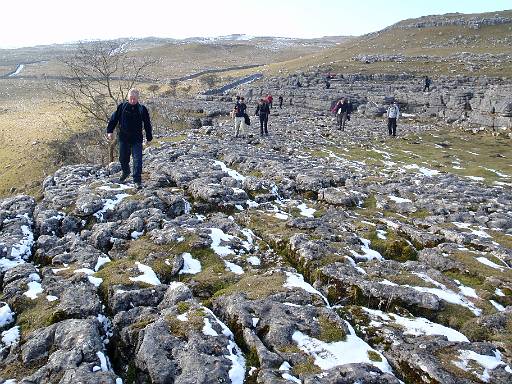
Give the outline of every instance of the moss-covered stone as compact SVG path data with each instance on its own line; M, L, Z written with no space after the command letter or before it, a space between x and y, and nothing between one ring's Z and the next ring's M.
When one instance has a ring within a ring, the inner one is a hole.
M319 316L318 320L320 328L320 333L318 339L328 343L342 341L346 340L346 334L342 328L340 328L338 323L330 319L326 316Z
M316 374L320 373L322 371L321 368L314 364L314 358L310 356L307 356L304 360L303 362L296 364L292 367L292 374L295 376L309 375Z
M366 352L370 360L376 362L381 362L382 360L382 358L377 352L370 350Z

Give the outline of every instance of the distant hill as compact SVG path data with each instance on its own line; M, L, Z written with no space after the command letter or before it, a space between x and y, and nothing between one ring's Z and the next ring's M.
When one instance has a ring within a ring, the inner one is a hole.
M316 68L341 72L366 72L371 73L380 72L399 73L404 72L420 74L429 73L436 75L483 75L512 77L512 10L498 12L475 14L453 14L426 16L415 19L403 20L380 31L344 41L335 46L320 53L278 64L272 69L277 70L302 70Z

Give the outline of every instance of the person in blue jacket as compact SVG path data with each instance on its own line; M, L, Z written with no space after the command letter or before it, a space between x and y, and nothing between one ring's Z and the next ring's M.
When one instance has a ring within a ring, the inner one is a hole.
M119 159L122 170L122 174L119 180L120 183L124 183L130 174L129 162L130 160L130 154L133 158L133 180L138 189L142 187L142 168L143 128L146 135L146 142L151 142L153 138L152 133L152 127L148 110L145 106L139 103L139 91L133 87L128 93L128 101L119 104L116 110L111 117L107 127L107 137L109 141L112 140L114 130L119 123Z

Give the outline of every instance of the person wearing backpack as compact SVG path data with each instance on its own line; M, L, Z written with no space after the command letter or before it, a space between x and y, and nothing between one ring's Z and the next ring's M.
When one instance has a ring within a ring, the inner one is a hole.
M247 107L244 101L244 98L242 97L237 96L237 100L235 105L233 109L233 113L235 122L235 137L239 137L239 134L245 134L245 116Z
M130 169L129 165L130 159L130 154L133 158L133 180L139 190L142 186L142 159L143 137L143 127L145 132L147 143L151 142L153 138L152 133L152 127L148 110L145 106L139 103L139 91L133 87L128 93L128 101L119 104L115 112L112 114L107 126L107 137L110 142L113 137L113 131L119 123L119 130L118 134L119 142L119 160L122 170L122 174L118 183L124 183L130 174Z
M268 136L268 132L267 128L268 124L268 118L270 113L270 109L268 104L264 99L260 99L260 100L255 113L256 116L259 116L260 124L260 136L264 135Z
M388 108L386 113L388 121L388 131L390 136L396 136L396 133L397 121L400 115L400 110L395 100Z

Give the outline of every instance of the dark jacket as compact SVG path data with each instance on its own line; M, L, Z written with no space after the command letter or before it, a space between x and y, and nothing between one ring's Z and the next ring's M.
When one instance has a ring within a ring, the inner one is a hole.
M257 107L255 114L256 115L260 117L267 118L270 113L270 109L268 104L266 103L261 103L263 104L258 104Z
M119 132L119 140L128 143L138 143L143 141L143 136L142 131L143 125L146 135L146 141L152 141L152 128L148 111L146 107L138 103L136 105L132 105L126 102L119 105L111 117L107 127L107 133L112 133L119 122L120 127Z
M236 118L237 117L244 117L247 107L245 103L241 102L237 102L234 108Z

